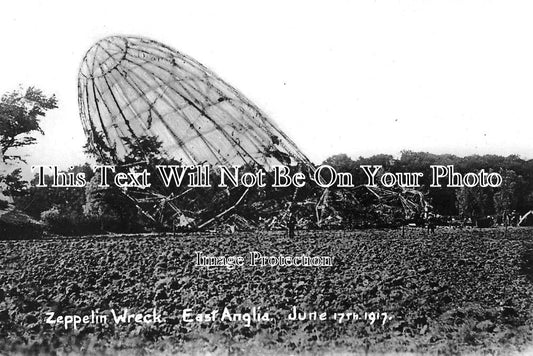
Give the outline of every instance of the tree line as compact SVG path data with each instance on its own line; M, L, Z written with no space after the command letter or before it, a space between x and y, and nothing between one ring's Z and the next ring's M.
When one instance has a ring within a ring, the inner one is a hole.
M72 168L68 172L84 172L88 183L86 187L68 188L35 187L36 181L28 182L22 178L21 170L11 163L25 163L24 157L17 153L19 148L36 143L35 133L43 133L39 122L48 111L57 108L57 100L54 95L48 96L38 89L31 87L25 90L20 89L3 95L0 100L0 193L11 198L17 208L38 219L43 220L60 232L68 234L86 233L90 231L125 231L132 232L143 228L143 221L135 206L115 187L103 189L97 187L98 178L89 164L85 163ZM438 155L425 152L402 151L399 159L387 154L382 154L354 159L345 154L332 155L322 163L334 167L337 171L351 173L356 185L366 183L366 177L360 165L381 165L384 172L423 172L420 189L437 214L465 218L478 218L490 215L501 217L512 212L523 214L533 209L533 160L525 160L515 155L505 156L493 155L473 155L462 157L449 154ZM430 165L453 165L456 171L464 174L481 170L500 173L503 178L502 184L499 188L484 187L467 188L431 187ZM154 137L146 137L142 144L125 141L130 148L129 154L122 163L129 164L133 162L153 160L164 161L168 164L175 164L171 158L162 156L160 152L161 143ZM0 209L7 208L7 201L0 196ZM96 155L90 147L86 144L86 153ZM145 156L148 151L151 157Z
M435 154L424 152L402 151L399 158L395 158L391 155L382 154L354 159L345 154L334 155L325 160L323 164L328 164L340 171L350 172L354 178L354 184L363 184L368 180L359 165L382 165L384 170L391 173L402 172L420 172L424 174L420 180L421 185L420 189L424 194L436 213L447 216L458 216L464 218L477 218L490 215L502 216L506 213L510 214L514 211L519 214L523 214L533 209L533 160L525 160L516 155L505 156L495 155L471 155L463 157L449 154ZM437 187L431 187L431 165L454 165L455 171L465 174L469 172L477 172L483 169L488 172L499 172L504 180L499 188L484 187L463 188Z

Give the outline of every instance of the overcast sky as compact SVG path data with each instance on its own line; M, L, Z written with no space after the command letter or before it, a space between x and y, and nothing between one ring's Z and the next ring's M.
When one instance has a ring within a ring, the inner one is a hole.
M59 108L49 113L42 123L45 135L38 137L39 143L28 150L30 164L55 164L64 166L85 161L81 147L85 141L77 107L77 74L83 56L93 43L106 36L117 34L145 36L164 43L191 56L211 69L254 102L289 135L316 164L333 154L346 153L354 157L383 153L398 155L402 149L459 154L518 154L524 158L533 158L533 5L526 1L320 1L265 1L261 3L249 1L91 1L80 2L28 1L4 2L0 11L0 92L22 86L34 85L59 97Z

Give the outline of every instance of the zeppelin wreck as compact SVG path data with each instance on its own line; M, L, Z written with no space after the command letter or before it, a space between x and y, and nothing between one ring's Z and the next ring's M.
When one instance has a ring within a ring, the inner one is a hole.
M113 36L102 39L90 48L83 59L79 72L78 85L80 116L89 145L100 162L121 167L125 170L138 166L148 166L163 162L182 165L241 166L250 171L261 169L270 173L275 165L284 165L307 174L314 172L315 166L287 135L255 105L242 94L196 60L165 45L149 39L134 37ZM149 220L161 226L203 229L223 224L247 228L252 227L281 228L292 219L300 227L332 227L363 226L372 220L385 224L411 219L421 213L425 204L422 193L415 191L394 191L375 188L359 187L350 191L323 189L258 189L237 187L222 189L169 189L157 184L148 190L123 189L123 192Z

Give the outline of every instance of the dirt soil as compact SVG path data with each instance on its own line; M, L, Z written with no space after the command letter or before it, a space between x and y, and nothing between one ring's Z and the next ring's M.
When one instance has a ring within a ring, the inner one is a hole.
M101 236L0 242L0 353L112 354L179 353L250 354L293 354L409 352L439 354L507 354L525 351L533 345L533 228L510 228L505 237L503 229L474 229L466 230L439 228L433 236L420 228L399 230L329 231L297 231L294 239L288 239L283 232L241 233L226 235L203 233L172 236ZM217 256L244 255L251 251L258 251L266 255L324 255L333 257L333 267L240 267L230 270L223 267L209 270L195 266L195 251ZM75 330L50 325L45 322L47 312L54 311L57 315L101 313L127 308L139 312L149 312L156 305L166 322L154 325L128 324L86 324ZM184 307L199 312L228 309L233 312L248 312L255 306L270 314L271 321L254 323L249 328L241 322L220 321L187 323L181 318ZM394 317L385 323L360 320L339 323L335 320L290 322L287 317L294 305L300 310L326 312L329 317L335 312L385 312Z

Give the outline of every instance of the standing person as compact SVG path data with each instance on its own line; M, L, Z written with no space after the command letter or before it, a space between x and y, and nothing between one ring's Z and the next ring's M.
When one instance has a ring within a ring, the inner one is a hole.
M503 221L502 221L505 228L507 228L510 224L510 216L507 211L508 210L504 210L503 215Z
M289 238L291 239L294 237L294 233L296 222L296 218L295 216L292 202L290 202L289 205L288 210L287 229L287 233Z
M428 216L428 226L427 224L428 233L434 234L435 233L436 223L436 218L433 213L430 213Z
M287 222L288 237L292 239L294 236L295 227L296 223L296 219L293 212L290 212L289 215L288 224Z
M519 225L518 224L519 218L518 214L516 210L514 210L511 212L510 221L510 225L515 226Z

